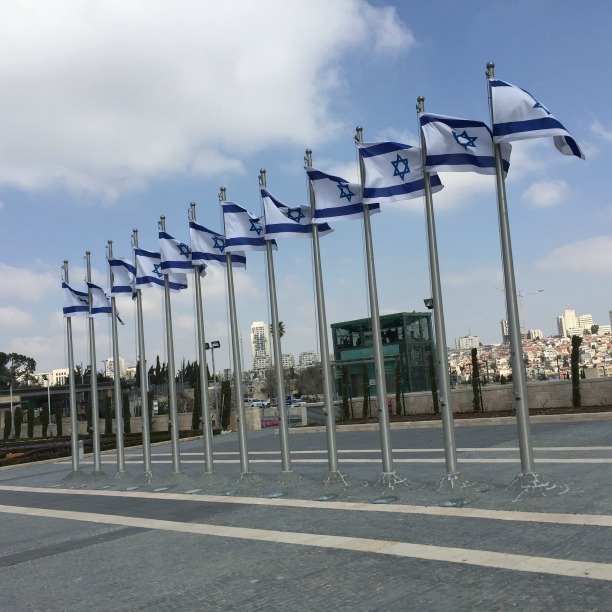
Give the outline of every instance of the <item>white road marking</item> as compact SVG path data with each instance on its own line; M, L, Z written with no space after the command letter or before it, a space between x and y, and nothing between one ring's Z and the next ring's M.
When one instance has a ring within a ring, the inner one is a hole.
M175 521L94 513L0 505L0 512L5 513L121 526L246 540L360 552L426 560L464 564L483 567L599 580L612 581L612 564L513 554L463 548L446 547L354 537L328 535L214 525L187 523Z
M183 493L156 493L145 491L133 491L78 489L64 489L7 485L0 485L0 491L6 491L58 495L76 495L123 498L133 498L180 501L278 507L369 512L380 512L396 514L418 514L422 515L540 523L561 524L583 526L612 527L612 515L588 514L571 514L506 510L495 510L465 507L461 508L396 504L383 505L364 502L320 501L305 499L272 498L208 495L194 495Z

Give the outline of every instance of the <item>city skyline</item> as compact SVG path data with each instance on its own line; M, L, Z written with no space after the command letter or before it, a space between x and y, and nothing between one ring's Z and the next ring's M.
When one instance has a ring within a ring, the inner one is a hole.
M609 71L612 56L607 28L612 8L604 3L594 10L563 1L555 4L555 32L543 32L540 23L549 19L548 7L519 2L509 6L475 6L469 11L443 0L436 11L406 2L283 3L270 0L237 13L231 3L184 2L180 12L159 1L130 12L108 5L101 20L89 1L61 9L38 2L35 16L18 5L7 7L1 24L4 61L0 65L7 92L3 103L0 184L0 350L34 356L41 371L67 363L59 271L64 258L69 260L71 285L83 289L85 251L92 251L92 281L106 288L105 245L110 238L115 256L129 257L131 228L138 228L142 248L157 249L157 221L166 214L168 233L187 241L187 208L195 200L198 222L222 231L217 195L221 185L227 185L227 198L261 214L257 174L266 167L268 189L285 202L298 205L309 198L302 164L305 148L312 147L314 166L356 181L355 125L364 125L364 141L391 139L418 145L415 97L424 94L427 111L489 122L484 71L487 60L496 62L496 76L529 90L546 104L585 150L587 161L563 158L548 139L514 144L507 187L517 286L526 296L523 303L526 328L555 334L555 317L567 309L591 314L595 323L608 324L612 209L605 180L607 154L612 146L612 120L607 86L584 69L599 56L598 70ZM445 188L434 196L447 341L472 333L486 343L500 342L500 321L506 317L502 279L493 177L440 173ZM422 201L387 206L371 219L381 313L424 311L423 299L430 297ZM334 232L320 240L328 323L368 317L361 222L333 223ZM286 325L281 352L318 351L309 241L281 239L274 255L280 318ZM247 340L251 321L269 321L264 254L248 253L246 271L234 270L239 327L244 337L245 365L252 363ZM210 267L203 281L205 338L222 342L215 356L218 371L230 366L224 271ZM172 298L175 359L196 360L192 287ZM142 293L147 358L166 360L161 290ZM119 331L120 354L130 363L136 360L134 308L128 298L117 299L124 324ZM73 319L76 363L88 361L85 319ZM97 355L111 355L109 322L99 317L96 322ZM580 39L581 45L560 45L558 41ZM55 19L68 11L73 19Z

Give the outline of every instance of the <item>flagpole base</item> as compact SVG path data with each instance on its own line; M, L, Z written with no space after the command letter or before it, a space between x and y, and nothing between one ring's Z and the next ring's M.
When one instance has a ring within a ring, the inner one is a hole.
M568 493L570 489L569 485L548 480L537 473L532 472L528 473L519 473L514 479L510 485L503 490L503 493L510 494L515 502L524 499L529 499L558 496Z
M375 490L402 491L414 488L408 480L395 471L391 472L382 472L372 486Z
M455 473L447 473L437 482L433 489L433 493L450 494L454 495L465 494L472 494L478 492L484 492L490 489L489 485L476 482L472 482L465 478L459 471Z
M343 487L341 488L349 487L351 484L349 477L339 471L331 471L323 478L323 484L327 487Z

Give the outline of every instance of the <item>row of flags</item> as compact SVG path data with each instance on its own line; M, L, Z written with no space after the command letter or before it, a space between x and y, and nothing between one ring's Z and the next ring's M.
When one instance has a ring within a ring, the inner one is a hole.
M501 144L504 176L510 171L511 141L551 136L560 153L585 159L581 149L564 127L543 104L525 90L500 80L490 79L494 123L492 130L483 122L421 112L419 119L425 145L425 156L419 147L394 142L358 143L358 151L365 171L363 186L311 167L305 168L314 193L314 215L308 205L289 206L275 197L264 187L260 188L265 214L258 217L234 202L222 202L225 232L220 234L193 221L189 223L189 244L179 241L165 231L159 231L159 251L150 251L135 247L133 262L115 256L108 259L113 278L110 294L116 296L129 294L134 298L136 290L151 287L163 287L167 275L171 291L179 291L187 287L187 275L197 270L203 276L208 265L226 266L229 253L232 266L246 267L245 250L265 250L267 240L277 249L275 239L287 237L309 237L315 223L321 237L333 231L328 222L362 218L365 204L371 214L380 212L382 205L424 196L424 173L428 173L432 193L444 188L437 172L472 172L492 175L496 173L494 144ZM111 312L109 299L100 287L88 282L88 292L77 291L64 282L64 316L107 314Z

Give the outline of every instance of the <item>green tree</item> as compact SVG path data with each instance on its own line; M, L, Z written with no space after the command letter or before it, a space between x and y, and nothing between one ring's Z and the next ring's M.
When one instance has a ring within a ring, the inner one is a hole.
M153 410L154 392L151 390L147 392L147 407L149 418L149 423L152 424L153 418Z
M363 392L363 418L365 419L370 418L370 408L369 385L369 372L368 365L364 363L362 372Z
M34 438L34 406L28 401L27 410L27 438Z
M478 359L478 352L476 348L472 348L471 353L472 375L471 379L473 395L473 398L472 402L474 411L478 412L482 411L482 404L480 392L480 371Z
M200 418L202 413L201 396L201 388L199 380L197 380L194 389L194 406L192 414L192 430L196 431L200 430L201 426Z
M6 410L4 414L4 429L3 433L4 433L3 437L6 441L9 437L12 429L12 415L10 411L11 410Z
M434 358L434 354L431 352L429 352L428 357L428 367L430 383L432 397L434 415L438 415L440 413L439 402L438 384Z
M14 389L22 386L26 386L36 381L34 374L36 370L36 361L32 358L16 353L10 353L0 352L0 384L5 383L11 383Z
M231 402L232 398L231 385L230 381L221 381L221 426L224 431L229 427L231 414Z
M580 375L579 361L580 359L580 347L582 343L582 338L574 334L571 339L571 345L572 345L570 357L571 367L572 393L572 402L574 407L581 407Z
M57 404L55 408L55 417L57 433L57 436L60 437L63 435L63 413L61 405Z
M347 365L343 365L341 370L342 374L342 406L343 420L348 420L350 416L349 411L349 405L348 390L350 382L349 381L349 373Z
M129 391L124 391L122 395L122 407L123 415L122 413L123 423L124 434L131 434L131 428L129 395Z
M15 438L20 438L23 418L21 406L17 406L15 409L14 414L15 421L14 426L15 434Z
M112 435L112 416L113 418L112 409L112 401L111 396L107 394L104 398L104 411L105 431L105 435Z
M47 405L43 405L40 412L40 417L42 429L42 437L45 438L48 436L49 416L49 409Z

